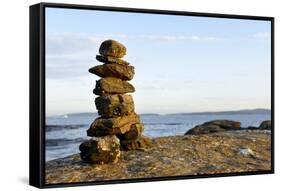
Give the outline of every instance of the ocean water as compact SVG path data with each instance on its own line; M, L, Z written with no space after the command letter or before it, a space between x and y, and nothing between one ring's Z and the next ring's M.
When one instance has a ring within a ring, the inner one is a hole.
M179 135L183 135L186 131L195 126L211 120L222 119L226 119L240 121L242 127L255 126L259 126L262 121L271 119L270 112L265 114L196 114L169 114L165 115L147 114L140 115L141 119L145 126L144 135L151 137L158 137ZM73 114L65 116L57 116L47 117L46 122L46 161L71 155L79 152L78 148L80 143L87 138L86 131L89 127L91 123L97 116L96 114L90 114L87 113L83 114Z

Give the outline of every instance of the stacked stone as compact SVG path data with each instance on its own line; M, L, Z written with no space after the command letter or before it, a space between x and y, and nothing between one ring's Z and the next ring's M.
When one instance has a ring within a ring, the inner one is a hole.
M87 135L94 138L85 142L80 145L81 157L84 161L94 163L103 163L116 162L120 154L120 148L126 150L133 150L142 149L150 145L150 140L142 135L142 133L144 126L141 122L139 117L134 110L134 104L132 96L126 93L133 93L135 90L134 86L127 81L134 79L134 67L121 58L125 56L126 52L126 47L117 41L111 40L106 40L101 45L99 51L100 55L95 56L97 60L103 63L102 65L98 65L89 69L89 72L101 77L96 83L95 89L93 91L94 94L100 96L95 99L96 108L100 117L94 120L90 127L87 131Z

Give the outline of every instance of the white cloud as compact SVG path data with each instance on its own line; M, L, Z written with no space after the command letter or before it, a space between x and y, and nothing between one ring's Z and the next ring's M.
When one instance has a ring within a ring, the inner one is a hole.
M106 39L135 40L148 40L168 42L186 41L199 42L214 42L223 40L223 38L216 37L212 36L186 35L145 35L147 34L139 35L113 34L98 35L90 34L61 34L59 35L48 35L47 40L47 49L48 55L66 53L73 53L74 49L77 51L83 51L92 49Z
M259 32L261 33L257 33L253 35L254 38L261 39L268 38L272 35L268 32Z
M61 56L63 54L68 54L75 55L82 52L87 51L92 51L100 42L99 40L82 35L76 35L65 34L61 35L48 35L46 40L47 50L46 48L47 54L47 56L52 56L57 55Z
M136 35L114 34L96 35L90 34L72 34L67 33L63 34L48 34L46 40L46 44L47 78L59 79L68 78L74 78L82 76L87 74L87 71L84 69L92 66L95 61L95 56L98 51L99 45L106 39L114 39L128 41L141 41L148 40L146 41L167 42L171 43L183 41L194 42L213 42L218 41L223 39L215 37L202 36L194 35L190 36L180 35Z
M95 57L96 49L100 43L98 40L90 39L88 36L82 35L61 34L63 35L48 35L46 41L46 62L47 78L52 79L56 79L75 78L87 75L88 71L84 68L89 68L95 61Z
M190 35L192 36L186 35L111 35L110 37L114 38L130 40L147 40L162 41L167 42L186 41L201 42L205 42L218 41L223 40L222 38L205 36Z

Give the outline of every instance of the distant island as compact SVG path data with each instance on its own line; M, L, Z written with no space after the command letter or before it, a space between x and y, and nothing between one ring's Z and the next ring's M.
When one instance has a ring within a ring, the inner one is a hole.
M264 109L261 108L257 109L247 109L231 111L216 111L198 112L186 112L170 113L166 114L150 113L143 113L139 115L143 116L147 116L170 115L231 115L248 114L246 115L253 114L271 114L271 110L269 109ZM95 112L83 112L79 113L73 113L62 115L60 116L69 116L67 117L74 116L97 116L99 115Z
M182 113L176 113L176 115L206 115L222 115L229 114L233 115L238 114L271 114L271 110L269 109L246 109L242 110L230 111L225 111L209 112L198 112Z

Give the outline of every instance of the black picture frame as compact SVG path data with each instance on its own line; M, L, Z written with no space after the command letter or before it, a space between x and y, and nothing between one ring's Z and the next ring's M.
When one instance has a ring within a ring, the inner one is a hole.
M255 16L209 13L208 13L162 10L144 9L99 6L87 5L61 4L51 3L40 3L35 5L30 6L30 70L30 114L30 126L29 131L30 135L29 144L29 184L36 187L41 188L61 187L72 186L95 185L103 184L124 183L156 181L198 178L221 177L234 176L268 174L274 173L274 17ZM170 15L196 16L201 17L230 18L237 19L258 20L271 21L271 119L272 123L271 138L271 170L235 173L212 174L204 175L194 175L153 178L145 178L130 180L114 180L91 182L68 183L56 184L45 184L45 8L61 8L87 10L97 10L121 12L148 13Z

